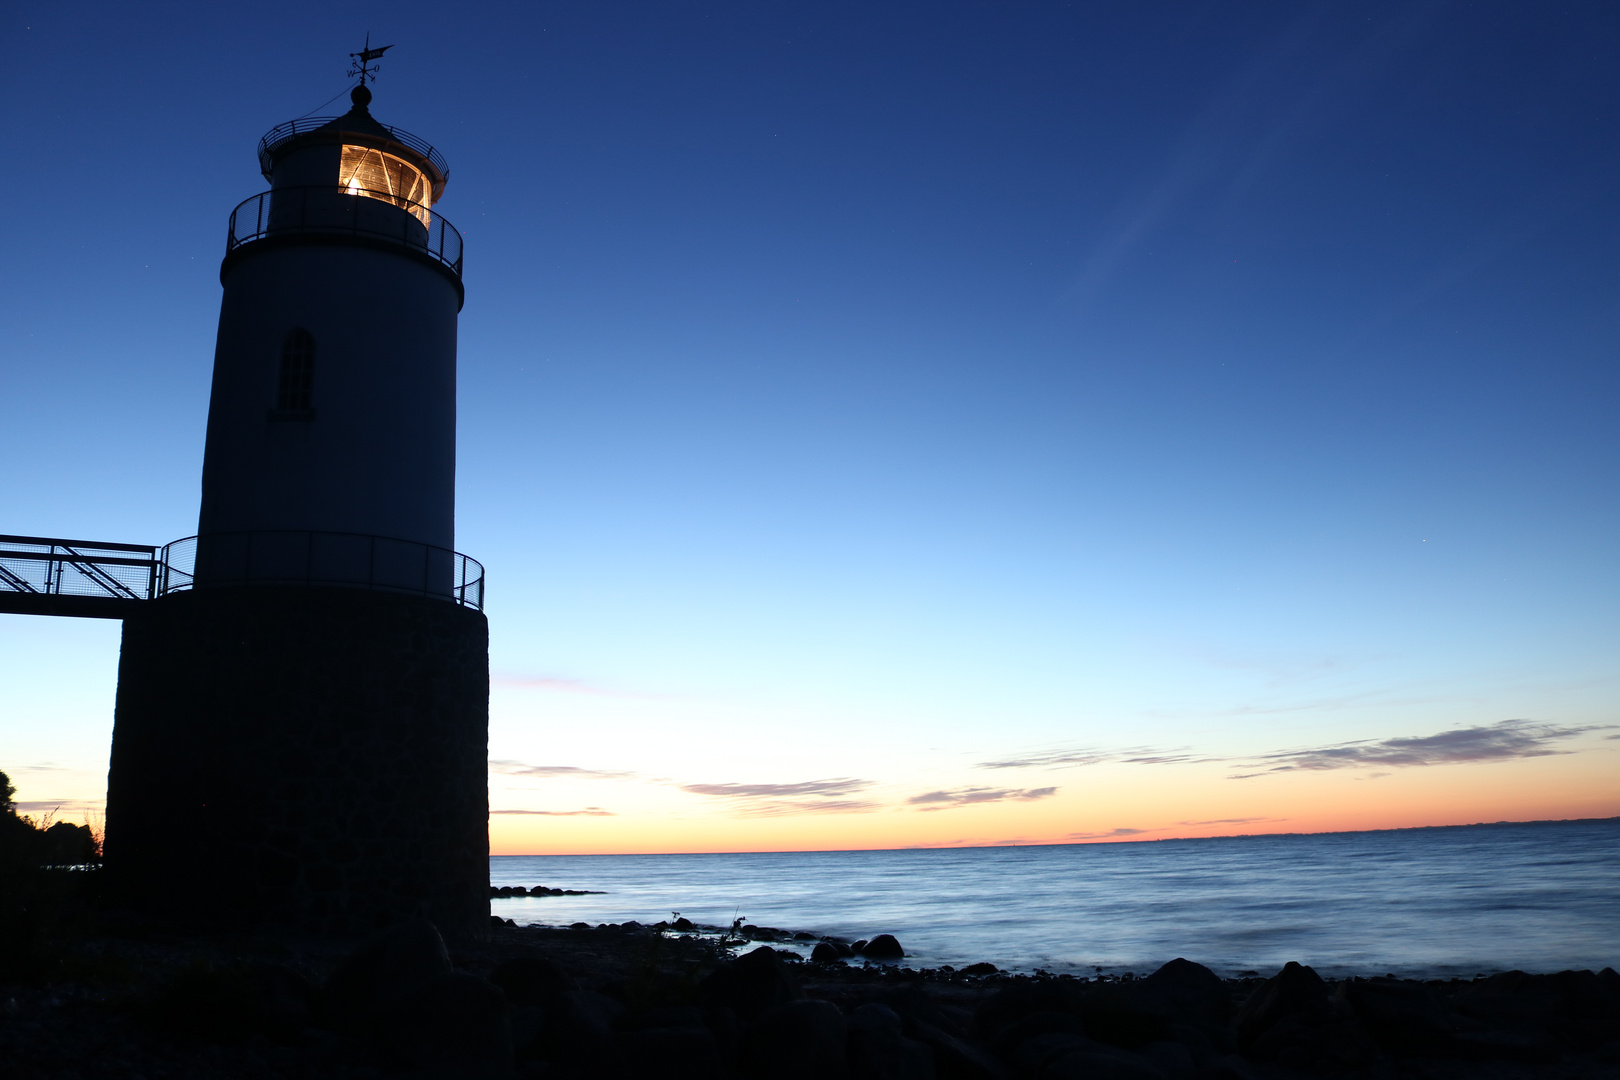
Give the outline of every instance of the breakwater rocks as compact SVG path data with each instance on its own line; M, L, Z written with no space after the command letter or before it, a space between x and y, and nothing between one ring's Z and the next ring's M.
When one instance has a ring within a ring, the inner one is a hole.
M396 925L344 955L277 946L252 957L173 943L102 944L102 959L123 950L122 971L135 955L161 976L117 994L80 984L0 994L0 1056L8 1077L134 1077L489 1078L717 1080L1285 1080L1292 1077L1609 1079L1620 1074L1620 976L1610 969L1541 975L1512 972L1469 981L1324 980L1308 967L1291 963L1269 978L1223 980L1198 964L1178 958L1142 979L1003 974L987 964L961 970L814 963L766 945L733 958L698 935L668 935L645 927L499 930L473 951L448 950L430 923Z
M522 897L601 895L601 891L593 890L573 890L540 886L490 886L489 891L490 899Z

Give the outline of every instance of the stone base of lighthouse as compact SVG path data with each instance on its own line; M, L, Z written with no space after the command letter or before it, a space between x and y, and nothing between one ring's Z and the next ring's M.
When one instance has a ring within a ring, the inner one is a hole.
M124 904L160 917L349 934L421 915L430 918L449 939L478 938L488 923L488 628L483 614L445 600L346 588L249 586L204 588L152 600L124 622L108 790L105 857L109 886Z

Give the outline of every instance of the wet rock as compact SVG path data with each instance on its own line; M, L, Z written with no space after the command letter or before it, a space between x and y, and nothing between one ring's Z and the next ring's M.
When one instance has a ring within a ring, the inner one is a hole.
M843 958L835 945L824 941L817 944L812 951L810 960L815 963L840 963Z
M414 1075L452 1080L478 1080L503 1078L510 1074L513 1052L506 998L498 986L465 972L450 972L417 984L398 995L382 1008L373 1038L390 1061L409 1068Z
M338 965L327 980L323 1000L325 1016L334 1029L350 1035L370 1032L384 1005L398 995L452 971L445 945L436 928L428 920L416 920L394 926L374 936Z
M767 946L762 946L712 971L698 986L699 1000L708 1008L728 1008L745 1024L771 1009L806 997L798 979L778 952Z
M738 1074L751 1080L841 1080L848 1077L846 1049L846 1021L835 1005L821 1000L797 1000L778 1005L763 1012L748 1026L743 1035L738 1061Z
M993 964L986 962L979 962L967 966L960 970L959 974L971 976L985 976L999 973L1000 969Z
M867 959L881 961L901 959L906 955L900 944L894 936L889 934L880 934L868 941L861 951L861 955Z
M848 1017L847 1052L851 1080L935 1080L933 1054L928 1045L904 1036L901 1017L887 1006L879 1003L867 1003L854 1010Z
M677 917L671 925L676 930L686 931L695 929L695 925L690 919L683 917Z

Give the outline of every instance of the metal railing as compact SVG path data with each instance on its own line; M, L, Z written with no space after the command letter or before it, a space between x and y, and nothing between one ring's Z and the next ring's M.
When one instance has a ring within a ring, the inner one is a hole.
M331 185L272 189L243 201L231 213L228 229L227 254L252 241L282 235L315 233L364 236L391 241L434 258L460 276L463 263L463 245L460 233L439 214L391 193Z
M342 119L328 116L295 119L274 127L261 138L257 149L262 171L268 179L272 171L274 152L290 140ZM436 149L420 137L390 125L378 124L395 141L422 155L437 169L443 178L448 179L449 173L447 162Z
M0 591L45 596L71 596L143 601L157 595L160 570L156 547L26 536L0 535Z
M484 567L474 559L449 549L398 539L360 534L313 531L271 530L267 531L212 533L184 538L163 546L159 561L161 565L155 595L222 585L292 584L348 587L440 597L482 611L484 596Z

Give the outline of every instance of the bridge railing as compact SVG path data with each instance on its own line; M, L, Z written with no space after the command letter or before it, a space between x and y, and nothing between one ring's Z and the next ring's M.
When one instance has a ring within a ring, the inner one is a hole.
M483 610L485 569L474 559L449 549L387 537L319 531L261 531L217 533L190 537L159 547L0 534L0 610L49 614L90 614L102 617L122 617L123 602L146 600L199 587L285 584L346 587L424 595ZM85 598L57 601L54 597Z
M160 564L155 547L149 546L0 534L0 591L47 596L70 596L142 601L158 595Z

